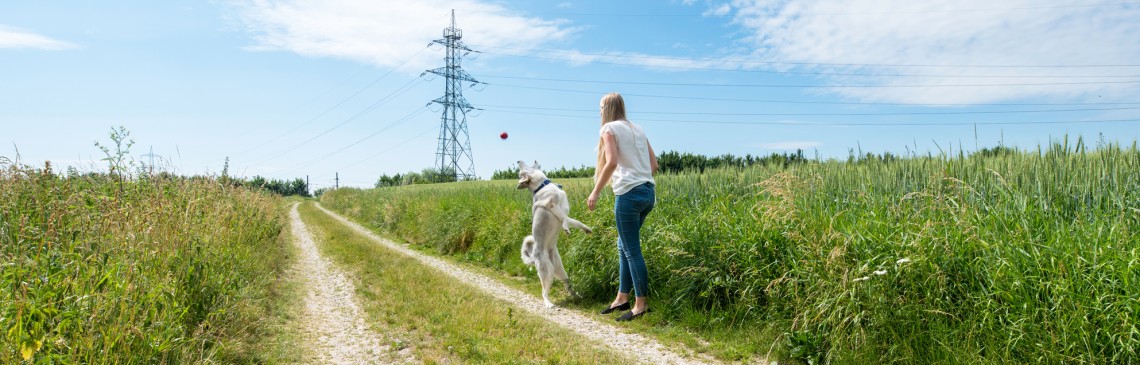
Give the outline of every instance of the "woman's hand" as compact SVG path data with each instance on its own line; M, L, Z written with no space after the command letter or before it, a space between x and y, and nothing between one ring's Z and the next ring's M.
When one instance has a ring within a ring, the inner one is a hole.
M587 206L589 211L594 211L596 207L596 204L599 198L599 194L597 190L594 190L590 195L587 200Z

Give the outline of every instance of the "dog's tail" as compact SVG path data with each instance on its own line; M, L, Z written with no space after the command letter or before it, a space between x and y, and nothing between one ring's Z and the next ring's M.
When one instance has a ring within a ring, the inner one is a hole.
M535 249L536 242L533 235L529 235L524 238L523 243L521 249L521 259L525 265L534 265L534 260L533 256Z

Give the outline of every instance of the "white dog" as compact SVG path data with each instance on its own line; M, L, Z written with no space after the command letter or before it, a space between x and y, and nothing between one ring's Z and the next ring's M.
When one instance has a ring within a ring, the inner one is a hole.
M571 289L557 246L560 230L568 232L571 226L592 234L591 228L576 220L569 217L569 203L565 193L558 185L550 182L541 170L537 161L531 166L527 167L523 161L519 161L519 174L518 189L526 188L533 193L532 216L532 234L524 238L521 250L521 257L525 265L534 265L542 285L542 295L547 308L555 306L549 298L550 288L555 278L562 280L571 296L578 296Z

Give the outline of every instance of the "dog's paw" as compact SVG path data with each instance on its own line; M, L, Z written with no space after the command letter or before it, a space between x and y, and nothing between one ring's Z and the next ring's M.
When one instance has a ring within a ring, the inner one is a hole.
M549 301L546 301L544 304L546 308L554 308L555 306L555 304Z
M593 232L593 231L590 227L587 227L583 228L583 231L588 234L592 234Z

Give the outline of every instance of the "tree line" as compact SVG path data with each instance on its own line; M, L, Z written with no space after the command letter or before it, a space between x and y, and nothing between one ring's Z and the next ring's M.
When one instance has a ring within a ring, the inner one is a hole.
M456 174L455 169L451 168L435 169L437 168L426 168L419 172L409 172L402 174L398 173L390 176L386 174L380 176L374 186L377 188L410 185L439 183L454 182L458 181Z
M737 167L742 168L752 166L780 165L784 167L809 161L804 155L802 150L798 150L794 153L773 153L767 156L756 156L749 154L742 156L727 154L712 157L685 152L669 151L661 153L658 157L658 161L660 172L665 173L702 172L708 169L731 167ZM596 168L592 166L582 166L577 168L569 168L563 167L543 172L550 178L574 178L593 177ZM511 167L504 170L496 170L492 175L493 180L518 178L518 167Z

